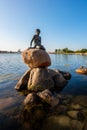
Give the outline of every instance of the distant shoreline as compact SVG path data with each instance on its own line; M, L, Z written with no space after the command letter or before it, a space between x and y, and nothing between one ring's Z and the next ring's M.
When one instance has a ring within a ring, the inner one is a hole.
M8 51L0 51L0 54L7 54L11 53L9 54L13 53L11 54L15 53L20 54L21 52L22 51L18 52Z
M71 55L87 55L87 53L61 53L51 52L47 52L50 54L58 54Z
M87 53L77 53L75 52L71 53L67 52L68 53L60 52L62 53L51 52L47 52L50 54L58 54L71 55L87 55ZM0 51L0 54L16 54L14 53L18 54L21 54L23 52L19 51L16 52L12 51Z

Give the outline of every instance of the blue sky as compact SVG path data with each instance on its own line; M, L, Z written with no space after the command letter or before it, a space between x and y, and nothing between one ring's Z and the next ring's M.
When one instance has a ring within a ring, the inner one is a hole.
M57 49L62 48L60 49L67 47L71 49L75 50L83 48L87 48L87 0L0 0L0 50L11 50L16 51L19 49L23 50L29 47L31 39L34 33L36 28L40 28L41 30L42 43L47 49L47 51L54 51L57 47Z

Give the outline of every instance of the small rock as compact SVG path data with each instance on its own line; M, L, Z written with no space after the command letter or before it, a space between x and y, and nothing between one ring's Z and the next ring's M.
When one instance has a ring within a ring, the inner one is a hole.
M55 111L56 111L57 114L65 114L67 112L68 108L67 106L62 105L58 105Z
M43 124L42 130L70 130L71 125L70 121L71 122L70 118L66 116L60 115L62 116L51 116L47 118Z
M75 104L79 104L85 107L87 107L87 96L85 95L81 96L75 96L73 99L73 103Z
M26 105L24 106L29 105L27 106L37 104L41 102L40 98L34 93L29 93L31 94L28 94L24 101L24 105Z
M71 98L66 98L66 99L62 101L62 104L66 105L70 105L71 101Z
M77 110L81 110L82 108L82 106L81 105L72 103L71 106L72 109Z
M82 109L81 111L85 118L87 118L87 108Z
M68 111L67 113L69 117L73 118L74 119L78 119L78 115L79 111Z
M73 110L71 111L69 111L67 112L68 116L74 119L81 120L79 121L84 121L84 114L83 116L82 112Z
M83 123L77 120L72 120L71 123L71 128L72 126L71 130L83 130ZM87 130L87 129L86 128L86 130Z
M57 106L59 102L59 99L53 96L51 92L47 89L43 91L38 93L38 96L49 104L53 107Z

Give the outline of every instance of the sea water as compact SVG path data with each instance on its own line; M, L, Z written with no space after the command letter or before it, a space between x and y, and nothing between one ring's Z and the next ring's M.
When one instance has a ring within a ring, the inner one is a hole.
M78 95L79 94L83 94L83 95L87 94L87 75L84 75L78 74L74 71L81 66L83 66L87 67L87 56L79 55L74 55L54 54L50 54L51 62L51 66L48 68L54 69L58 69L64 71L69 72L72 76L67 85L62 91L62 93L74 94ZM17 54L14 53L10 54L0 54L0 98L3 97L11 96L15 96L17 93L17 92L14 88L16 84L25 71L29 68L28 67L26 64L25 65L22 59L21 54Z
M17 117L21 115L21 111L20 108L22 105L25 98L25 96L21 93L15 90L15 86L20 78L25 72L27 69L28 71L28 66L25 64L24 63L22 59L21 54L12 53L10 54L0 54L0 130L10 130L8 129L16 130L14 129L19 130L18 122L14 122L19 120L20 119ZM87 67L87 56L79 55L73 55L55 54L50 54L51 62L52 62L50 67L48 68L53 69L60 69L58 70L69 72L72 76L65 88L60 92L63 95L79 96L79 100L81 98L87 98L87 75L84 75L78 74L74 71L81 66L83 66ZM18 120L15 120L15 119L19 119Z

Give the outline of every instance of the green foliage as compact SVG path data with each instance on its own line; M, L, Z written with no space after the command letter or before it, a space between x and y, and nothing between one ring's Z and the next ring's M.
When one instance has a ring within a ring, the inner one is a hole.
M67 48L65 48L64 47L63 52L68 53L69 49Z
M67 48L63 48L65 49L55 49L55 53L61 54L62 53L71 53L75 52Z
M82 49L81 50L82 53L86 53L87 51L87 49L84 48Z
M82 50L78 50L74 51L67 48L62 48L64 49L55 49L55 53L59 54L72 53L87 53L87 49L85 48L80 49Z

